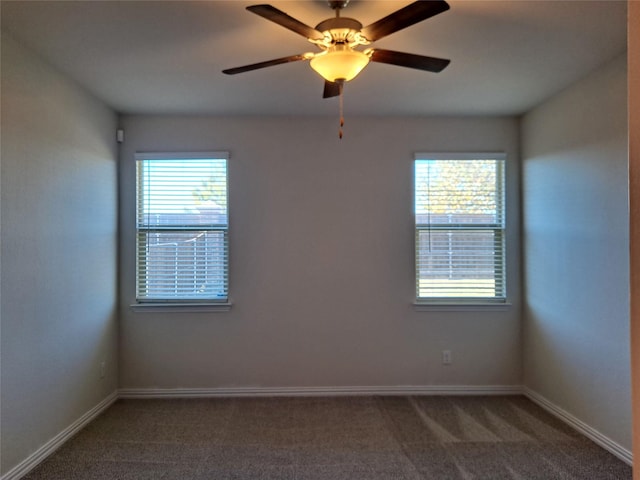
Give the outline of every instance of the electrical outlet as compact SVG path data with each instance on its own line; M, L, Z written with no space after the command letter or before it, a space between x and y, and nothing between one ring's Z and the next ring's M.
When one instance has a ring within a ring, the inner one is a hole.
M442 364L445 365L451 365L452 361L452 354L450 350L443 350L442 353Z
M100 365L100 378L104 378L106 373L106 362L104 361L102 361Z

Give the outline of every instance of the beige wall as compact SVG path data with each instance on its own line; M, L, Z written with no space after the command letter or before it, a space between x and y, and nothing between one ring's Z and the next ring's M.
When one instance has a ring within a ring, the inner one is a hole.
M1 474L5 474L103 400L117 388L116 281L116 175L115 114L4 34L2 40L2 62L1 227L2 233L1 264ZM100 364L106 363L105 377L100 379Z
M525 115L522 122L524 283L523 353L525 386L612 440L627 451L631 450L631 419L628 333L629 329L628 180L627 157L627 82L626 55L622 55Z
M511 118L348 118L343 141L337 139L336 118L208 118L132 116L123 119L127 139L121 157L121 387L128 388L339 387L383 387L437 385L518 385L520 380L518 146L518 120ZM230 295L233 306L229 313L138 313L128 307L134 300L134 151L228 150L230 194ZM488 310L415 312L413 308L414 292L412 192L413 153L417 151L467 151L507 151L509 184L508 270L511 307L503 311ZM453 350L453 365L446 367L440 363L442 349Z
M640 480L640 1L629 1L628 20L629 103L629 158L630 162L631 244L631 333L633 402L633 440L634 464L634 480Z

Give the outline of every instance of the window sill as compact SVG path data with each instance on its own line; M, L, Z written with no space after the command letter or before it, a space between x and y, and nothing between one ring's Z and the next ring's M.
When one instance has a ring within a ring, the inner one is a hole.
M504 311L509 310L512 306L512 304L508 302L501 303L481 302L454 302L450 303L440 302L434 302L430 303L422 302L414 302L413 306L415 311L421 312L426 311Z
M163 312L161 313L174 312L187 312L191 313L214 312L225 312L230 311L232 304L228 302L224 303L164 303L159 302L155 303L138 303L130 305L130 309L135 312L152 313Z

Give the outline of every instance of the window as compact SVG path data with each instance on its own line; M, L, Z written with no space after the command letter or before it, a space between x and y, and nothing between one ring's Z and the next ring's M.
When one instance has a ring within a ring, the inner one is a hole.
M462 302L504 302L506 297L505 261L504 154L415 154L415 242L416 294L417 302L457 303Z
M137 229L136 270L137 278L136 297L138 302L226 302L228 298L228 219L227 196L227 153L216 153L162 154L136 153L137 193Z

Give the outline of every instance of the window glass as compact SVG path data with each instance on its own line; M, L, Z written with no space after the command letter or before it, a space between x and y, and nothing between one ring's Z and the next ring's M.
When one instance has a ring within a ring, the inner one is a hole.
M137 301L226 301L228 297L228 246L227 155L219 154L137 154L137 161Z
M504 300L506 296L505 259L504 154L485 155L451 154L419 154L415 160L416 297L418 301Z

